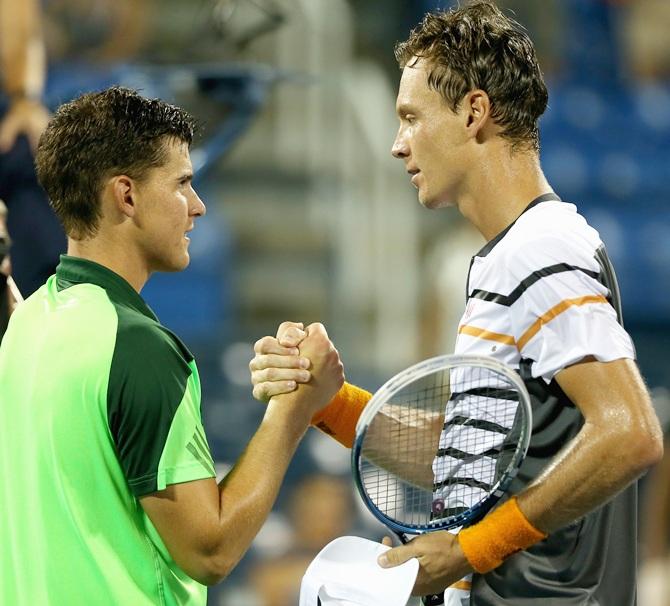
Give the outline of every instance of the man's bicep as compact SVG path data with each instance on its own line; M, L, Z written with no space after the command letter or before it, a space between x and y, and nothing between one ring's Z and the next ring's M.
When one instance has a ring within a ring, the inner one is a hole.
M217 581L215 560L220 541L219 491L215 478L207 478L198 480L169 485L164 489L140 497L140 503L175 561L186 573L204 584Z
M611 423L624 429L627 423L642 423L651 415L655 416L649 395L636 364L633 360L624 358L608 362L601 362L590 357L559 371L555 378L560 387L568 397L580 410L587 421Z

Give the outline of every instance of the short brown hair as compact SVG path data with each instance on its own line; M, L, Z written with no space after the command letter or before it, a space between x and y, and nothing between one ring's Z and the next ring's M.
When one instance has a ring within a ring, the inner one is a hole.
M475 89L483 89L491 100L493 120L502 128L501 136L508 138L515 145L532 145L535 150L539 150L539 134L537 122L547 106L548 94L532 42L522 26L504 14L492 2L480 1L458 9L428 13L417 27L411 31L408 40L396 45L395 55L402 69L416 57L425 59L430 67L428 85L440 93L454 111L468 92Z
M84 239L96 233L101 213L100 196L103 180L116 174L124 174L139 180L143 179L149 169L163 165L167 158L166 143L172 139L191 145L195 126L193 118L185 111L158 99L148 99L129 89L116 86L99 92L85 94L59 107L40 139L35 159L38 178L67 234L74 239Z

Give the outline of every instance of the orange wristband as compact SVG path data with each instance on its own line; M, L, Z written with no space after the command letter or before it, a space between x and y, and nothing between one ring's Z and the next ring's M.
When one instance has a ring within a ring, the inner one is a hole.
M316 414L311 421L312 425L331 436L347 448L351 448L354 442L356 425L362 411L373 395L367 391L345 382L339 391L327 406Z
M527 548L548 536L536 528L530 523L518 506L516 497L513 497L476 524L459 532L458 536L459 544L467 559L476 572L483 574L488 572L499 566L510 555Z

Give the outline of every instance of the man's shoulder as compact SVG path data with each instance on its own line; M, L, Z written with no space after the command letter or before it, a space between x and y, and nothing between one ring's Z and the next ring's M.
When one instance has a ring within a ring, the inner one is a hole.
M116 346L117 357L121 357L134 363L147 364L151 360L183 366L190 364L194 357L190 351L177 335L164 326L157 320L139 312L127 306L117 305L116 308L118 320Z
M595 252L602 244L599 233L588 224L584 217L578 213L574 205L560 202L551 202L539 205L520 216L496 250L499 260L511 269L519 267L535 271L544 267L562 263L595 266Z

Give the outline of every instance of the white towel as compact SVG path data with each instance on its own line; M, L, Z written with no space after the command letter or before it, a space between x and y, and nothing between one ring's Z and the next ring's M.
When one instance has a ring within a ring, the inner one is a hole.
M322 606L405 606L409 598L418 573L419 563L414 558L397 567L385 569L376 564L378 556L390 548L379 543L355 536L347 536L336 539L323 548L309 566L302 580L299 606L316 606L319 599Z

